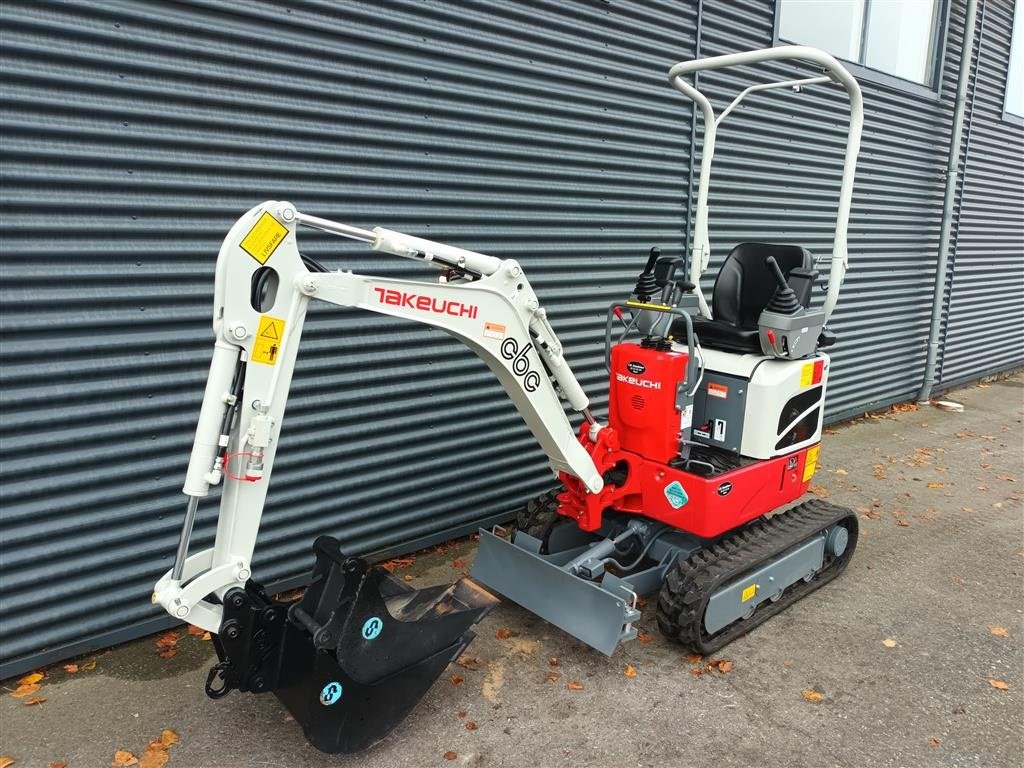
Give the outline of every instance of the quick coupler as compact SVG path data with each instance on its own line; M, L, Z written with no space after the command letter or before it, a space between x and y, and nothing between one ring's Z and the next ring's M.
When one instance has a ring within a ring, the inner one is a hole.
M386 737L409 713L451 661L457 659L475 635L470 628L497 604L497 598L465 577L454 584L416 590L360 557L344 557L336 539L320 536L313 548L316 560L311 583L301 599L290 604L269 599L262 587L253 582L225 594L223 621L214 642L220 662L209 671L207 694L217 699L233 689L258 693L273 691L302 728L311 745L327 753L350 753L366 749Z

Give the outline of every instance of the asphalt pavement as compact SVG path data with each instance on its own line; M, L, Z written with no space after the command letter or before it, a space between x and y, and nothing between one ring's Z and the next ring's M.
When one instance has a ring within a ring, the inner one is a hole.
M314 750L274 697L234 694L215 702L202 693L208 668L214 659L211 641L181 632L177 642L150 637L68 662L78 671L51 666L31 696L12 697L18 681L8 680L0 704L0 752L20 768L111 766L119 749L141 758L148 744L170 728L179 740L164 751L169 768L245 768L477 766L632 766L658 768L777 766L945 766L1018 767L1024 763L1024 530L1021 499L1024 492L1024 376L1019 375L947 394L966 408L958 414L928 406L874 415L828 429L811 491L859 512L862 539L846 573L709 659L696 659L658 635L652 598L643 609L642 636L606 658L507 601L481 623L466 666L452 666L388 740L357 756L328 756ZM416 555L402 573L415 587L450 581L471 565L475 544L466 540Z

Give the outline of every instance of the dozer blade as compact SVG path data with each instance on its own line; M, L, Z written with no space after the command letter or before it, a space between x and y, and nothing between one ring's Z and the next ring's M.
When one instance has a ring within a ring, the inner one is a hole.
M217 698L233 688L255 692L273 690L302 728L311 744L326 753L347 753L362 750L383 739L410 711L451 661L458 657L473 638L470 628L498 602L491 594L466 578L452 585L415 590L392 578L383 568L369 566L364 559L343 556L336 540L323 536L313 545L317 559L311 584L300 601L290 604L269 600L262 589L253 583L224 595L224 619L215 643L221 662L211 670L206 693Z
M620 642L631 639L637 635L632 623L641 617L635 605L636 595L624 581L606 573L600 582L587 580L571 574L560 566L586 548L575 549L552 556L539 554L540 542L521 531L517 533L515 542L511 543L481 528L478 553L471 574L473 578L603 653L610 656Z

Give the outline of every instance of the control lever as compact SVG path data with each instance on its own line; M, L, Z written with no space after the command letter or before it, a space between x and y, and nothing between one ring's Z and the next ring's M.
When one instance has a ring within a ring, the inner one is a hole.
M650 249L648 260L644 268L638 277L633 293L639 301L646 303L657 293L658 285L654 274L655 266L661 256L661 252L659 248L655 246Z
M765 309L766 311L784 315L794 315L799 313L803 308L793 290L789 285L782 271L774 257L770 256L765 259L765 263L771 271L776 280L778 285L770 301Z

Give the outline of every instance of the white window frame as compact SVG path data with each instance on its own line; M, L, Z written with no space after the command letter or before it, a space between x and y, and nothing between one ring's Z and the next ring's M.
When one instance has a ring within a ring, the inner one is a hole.
M1016 63L1019 71L1024 69L1024 36L1020 39L1015 39L1016 26L1019 21L1018 17L1024 18L1024 0L1014 0L1014 12L1011 18L1010 41L1010 53L1008 61L1006 77L1004 83L1004 95L1002 113L1002 120L1024 127L1024 116L1007 110L1006 105L1008 95L1010 91L1010 75ZM1020 88L1024 88L1024 71L1018 84Z
M933 57L931 64L932 83L924 84L887 73L856 61L836 56L859 80L873 82L933 100L939 100L942 83L948 34L950 7L950 0L938 0L939 4L935 34ZM775 0L773 39L773 46L800 44L807 44L807 41L791 41L780 36L781 7L783 0Z

